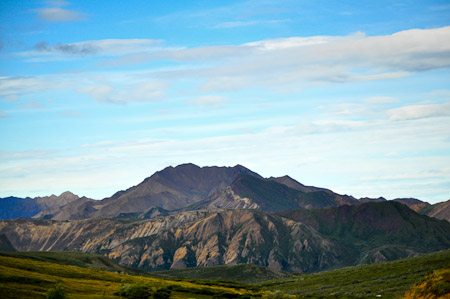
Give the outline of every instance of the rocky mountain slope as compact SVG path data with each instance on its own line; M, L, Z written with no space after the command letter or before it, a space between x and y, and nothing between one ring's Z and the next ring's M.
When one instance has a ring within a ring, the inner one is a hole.
M121 265L150 270L226 264L251 263L279 269L303 272L317 271L350 263L352 249L333 240L325 238L306 225L262 212L249 210L222 210L220 211L208 211L186 212L157 219L134 222L106 219L94 219L71 221L31 220L12 220L0 222L0 234L4 234L15 248L20 251L35 251L60 250L79 251L89 253L100 253L118 261Z
M148 220L126 219L91 219L67 221L15 219L0 222L0 231L18 251L41 251L58 250L79 251L87 253L99 253L117 261L122 265L147 270L248 263L270 267L274 269L301 272L310 272L363 263L371 263L450 248L450 223L418 214L401 204L393 202L383 202L316 210L285 211L278 215L256 210L209 210L189 211Z
M417 211L420 213L432 217L440 219L449 221L450 223L450 200L447 200L449 201L439 203L432 205L427 205Z

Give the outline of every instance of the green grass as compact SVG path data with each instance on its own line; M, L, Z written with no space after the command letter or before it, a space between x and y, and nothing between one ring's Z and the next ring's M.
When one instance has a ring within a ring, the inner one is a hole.
M380 294L384 298L396 298L403 295L417 283L435 270L440 269L450 269L450 250L447 250L423 256L388 262L377 264L353 267L313 274L303 275L298 277L268 282L257 285L265 290L280 291L289 294L299 295L303 297L320 297L359 298L375 297Z
M77 252L53 251L48 252L0 252L0 256L22 258L37 261L47 262L65 265L69 265L100 270L138 275L147 273L146 272L132 269L121 266L104 256L95 254L89 254Z
M449 286L450 250L422 256L378 264L353 267L313 274L308 274L256 284L248 285L242 283L207 280L185 279L171 279L123 274L79 267L61 263L71 263L88 258L95 260L97 256L86 255L74 253L17 253L15 257L0 254L0 290L1 298L45 298L48 289L53 288L59 283L63 287L69 298L119 298L116 293L122 286L138 284L148 286L153 292L164 287L171 290L173 298L323 298L375 298L380 295L384 298L396 298L404 296L413 286L426 286L415 293L425 294L430 290L436 293L448 292ZM230 271L227 275L256 276L260 268L246 265L235 265L237 266L211 267L217 273ZM195 269L179 270L173 272L185 274L191 271L190 277L207 278L214 278L207 267L193 275ZM46 259L51 262L36 260L37 258ZM64 262L64 258L70 259Z
M409 299L428 298L428 299L435 298L446 298L442 296L450 297L450 269L445 269L443 270L437 270L428 276L422 281L415 286L405 297L405 299Z
M249 284L256 283L294 276L295 274L287 272L274 270L267 267L264 267L251 264L240 264L236 265L225 265L209 267L201 267L181 269L176 269L165 271L160 271L150 272L150 275L163 278L190 279L203 279L221 281L237 282Z
M235 288L218 284L214 285L197 284L189 281L176 281L164 279L115 273L85 268L69 265L64 265L16 257L0 256L0 290L1 298L44 298L48 289L55 287L58 282L63 287L69 298L119 298L115 293L119 290L121 285L142 283L147 285L155 291L160 288L167 287L172 288L172 298L210 298L215 295L221 298L245 298L245 295L257 295L257 292L244 288Z

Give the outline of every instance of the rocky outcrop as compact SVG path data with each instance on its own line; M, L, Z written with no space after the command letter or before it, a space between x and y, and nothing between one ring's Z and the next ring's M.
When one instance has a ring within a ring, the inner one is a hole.
M217 209L220 208L227 209L260 209L260 206L250 198L242 197L238 195L233 191L232 187L228 187L223 190L217 192L205 200L199 202L193 205L186 207L185 210Z
M244 210L218 210L214 211L198 211L186 212L157 219L132 222L118 220L96 219L69 221L31 220L14 220L0 222L0 234L4 233L15 247L20 251L41 250L67 250L91 253L101 253L117 261L122 265L145 269L163 269L226 264L251 263L284 270L307 272L321 270L343 264L352 249L332 240L323 237L313 229L303 224L258 211Z
M418 211L420 213L439 219L445 220L450 222L450 200L448 200L448 201L435 204L430 206L426 206Z

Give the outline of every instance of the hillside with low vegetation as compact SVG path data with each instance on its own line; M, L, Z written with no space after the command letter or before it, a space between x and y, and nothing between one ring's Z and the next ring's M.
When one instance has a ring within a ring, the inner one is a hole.
M75 263L72 259L81 260L82 256L61 255L52 262L37 261L31 252L28 256L0 256L0 293L2 298L45 298L49 292L62 292L69 298L131 298L138 293L151 295L155 298L305 298L402 298L448 298L449 288L450 250L427 255L371 265L359 266L324 272L294 276L288 278L273 280L257 284L249 284L227 281L237 277L235 272L243 267L247 272L254 268L239 265L226 272L222 266L212 267L208 270L195 268L176 271L191 279L173 279L124 274L69 265ZM222 281L210 279L221 272L225 273L220 277ZM255 274L248 272L242 274L250 276ZM92 262L96 256L88 256ZM41 259L53 260L48 256ZM63 258L70 259L63 264Z
M222 284L208 285L184 281L177 281L141 276L136 276L86 268L69 265L64 265L15 257L0 256L0 293L2 299L35 298L44 298L48 292L61 290L69 298L118 298L123 297L132 299L131 293L148 292L148 294L163 293L170 294L170 298L210 298L214 296L221 298L249 298L253 296L261 297L261 293L253 288L238 284Z

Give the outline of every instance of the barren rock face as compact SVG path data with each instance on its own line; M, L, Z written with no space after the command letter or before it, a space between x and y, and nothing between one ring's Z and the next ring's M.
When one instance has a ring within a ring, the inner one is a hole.
M448 201L436 204L432 206L430 210L426 213L425 214L431 217L434 217L439 219L446 220L450 222L450 200L448 200Z
M338 262L338 258L348 249L334 241L326 240L311 228L302 224L258 211L246 210L217 210L186 212L158 219L133 222L114 220L98 220L94 219L71 221L32 220L26 221L20 220L0 222L0 233L4 233L16 249L24 251L37 250L71 250L92 253L101 253L118 261L122 265L146 269L163 268L182 268L196 266L209 266L222 264L253 263L272 267L276 269L309 271L327 268Z

